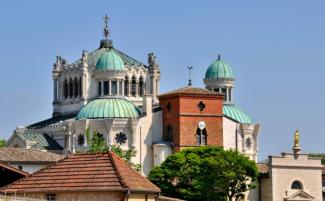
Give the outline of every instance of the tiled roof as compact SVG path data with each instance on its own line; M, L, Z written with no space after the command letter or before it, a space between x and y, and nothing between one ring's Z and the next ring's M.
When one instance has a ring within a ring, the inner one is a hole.
M52 163L64 158L64 156L56 154L50 152L42 151L38 149L34 149L16 148L0 148L0 162L11 163Z
M177 95L186 94L203 95L220 95L222 94L205 89L191 86L188 86L178 89L165 93L164 93L158 96L160 97L168 95Z
M26 176L30 174L28 173L23 171L15 168L11 166L0 162L0 167L11 171L19 174L20 175L25 177Z
M113 153L109 152L104 153L90 154L81 154L71 155L43 169L36 172L29 176L11 184L0 190L2 192L10 193L39 192L64 192L68 191L72 192L79 191L121 191L125 192L129 190L132 192L147 192L156 193L160 192L160 189L130 167Z
M269 168L268 164L264 163L258 163L257 166L259 173L263 174L267 174L269 172Z
M77 114L69 114L71 115L66 115L62 116L52 117L48 119L32 124L26 127L29 128L41 128L51 126L59 125L60 121L64 121L70 119L74 119L76 115Z
M48 135L44 133L31 133L27 132L25 133L21 133L17 132L17 136L21 138L24 141L28 140L29 141L34 141L38 142L34 145L33 144L33 148L43 149L50 150L63 150L63 148L53 139Z

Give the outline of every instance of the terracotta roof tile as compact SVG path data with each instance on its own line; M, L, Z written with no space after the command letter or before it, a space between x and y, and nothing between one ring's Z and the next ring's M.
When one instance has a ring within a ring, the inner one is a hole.
M47 192L78 191L138 191L151 192L156 193L160 192L160 189L130 167L121 159L111 152L106 153L88 154L78 154L69 156L43 169L36 172L29 176L11 184L2 189L1 192L13 193L34 192Z
M259 173L266 174L269 172L269 168L268 164L264 163L258 163L257 166Z
M53 163L65 157L62 155L55 154L50 152L42 151L38 149L34 149L16 148L0 148L0 162L11 163Z
M205 89L191 86L188 86L178 89L165 93L159 95L159 97L163 97L167 95L180 95L184 94L201 95L212 95L216 96L217 95L222 96L222 94Z

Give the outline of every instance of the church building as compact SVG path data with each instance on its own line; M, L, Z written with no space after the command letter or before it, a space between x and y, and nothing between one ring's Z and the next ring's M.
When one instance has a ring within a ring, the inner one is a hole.
M113 41L109 39L108 17L105 16L104 38L100 42L99 48L90 52L83 50L80 58L71 63L62 57L58 55L52 69L53 87L53 113L51 118L23 127L17 127L7 143L8 147L37 148L48 151L65 154L87 151L93 135L97 135L104 138L108 146L117 145L124 149L135 148L137 154L133 162L142 165L142 174L147 175L154 166L158 165L172 153L187 147L192 147L210 145L221 146L227 149L235 149L256 161L258 152L258 142L259 124L254 123L248 115L233 102L233 95L235 78L230 66L219 57L207 68L204 79L205 89L191 86L185 87L160 94L160 67L154 54L149 52L147 65L115 48Z

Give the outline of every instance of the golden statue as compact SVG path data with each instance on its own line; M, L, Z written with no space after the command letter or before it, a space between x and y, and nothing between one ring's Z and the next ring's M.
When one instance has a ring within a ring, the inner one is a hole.
M298 128L295 132L294 139L294 144L295 148L297 146L299 146L299 137L300 139Z

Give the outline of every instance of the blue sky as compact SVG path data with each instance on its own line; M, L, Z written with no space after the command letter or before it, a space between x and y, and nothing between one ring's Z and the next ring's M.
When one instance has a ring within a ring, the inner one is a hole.
M71 63L81 55L82 48L91 51L97 48L102 37L103 17L106 13L110 16L111 37L116 48L141 61L146 62L148 52L155 52L162 70L161 87L162 92L181 87L187 84L187 75L186 66L193 65L193 82L195 86L203 87L203 77L208 66L216 59L218 54L231 65L236 77L235 103L247 112L255 122L262 123L259 140L260 148L260 160L268 155L291 150L294 130L300 128L302 149L306 152L325 152L325 135L323 127L325 107L324 79L325 67L325 1L280 0L266 1L251 0L241 1L218 0L204 1L167 0L163 1L98 1L65 1L61 0L51 1L19 1L13 0L0 3L0 52L1 68L0 91L1 97L0 112L0 138L8 138L16 126L30 124L52 116L52 84L51 71L56 55L61 55Z

